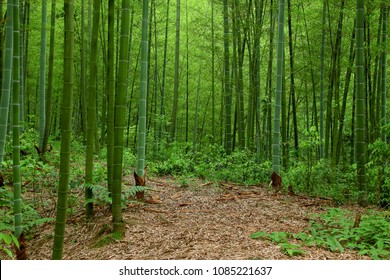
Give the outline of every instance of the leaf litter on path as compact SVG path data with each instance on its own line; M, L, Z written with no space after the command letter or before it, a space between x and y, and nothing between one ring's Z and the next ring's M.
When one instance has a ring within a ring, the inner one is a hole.
M276 244L266 240L256 240L249 238L250 234L259 231L271 232L280 231L295 233L304 231L308 227L309 213L322 213L331 202L326 200L271 192L264 185L254 186L243 186L225 183L219 187L207 182L197 182L186 188L181 188L170 178L153 178L146 183L158 192L158 196L152 195L149 202L144 204L132 204L123 210L123 218L126 225L125 237L121 240L112 242L102 247L96 247L96 239L110 232L111 222L111 213L106 209L100 207L92 221L86 223L80 218L77 223L67 223L64 244L64 259L142 259L146 260L189 259L207 259L211 260L230 259L313 259L317 260L334 259L368 259L354 251L346 250L342 253L329 251L318 247L305 247L305 255L291 257L284 254ZM30 259L51 259L54 222L36 229L36 233L28 242L28 254Z

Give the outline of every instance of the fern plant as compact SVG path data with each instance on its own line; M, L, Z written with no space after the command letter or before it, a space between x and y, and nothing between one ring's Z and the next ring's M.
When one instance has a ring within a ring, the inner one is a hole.
M304 232L294 234L287 232L276 232L268 233L261 231L251 234L250 237L254 239L266 239L278 244L285 253L291 256L306 254L301 246L316 246L325 248L335 252L338 251L342 253L346 248L358 251L360 255L368 255L373 259L390 259L390 221L388 212L378 212L372 211L367 214L362 216L360 223L356 223L354 212L337 208L331 208L323 214L314 214L311 218L308 229ZM302 245L289 243L289 239L294 239L300 241Z
M18 239L12 234L8 232L12 231L12 227L6 224L0 222L0 252L3 251L11 258L13 258L13 254L11 250L8 248L10 247L13 245L14 245L18 248L19 248L19 244Z

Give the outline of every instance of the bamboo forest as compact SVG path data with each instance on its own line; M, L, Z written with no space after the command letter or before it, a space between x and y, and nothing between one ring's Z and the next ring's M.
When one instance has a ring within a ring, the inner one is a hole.
M388 99L389 95L389 45L388 39L390 4L387 0L270 0L0 0L0 260L34 259L103 260L107 259L180 260L258 260L262 259L285 260L359 260L390 259L390 132Z

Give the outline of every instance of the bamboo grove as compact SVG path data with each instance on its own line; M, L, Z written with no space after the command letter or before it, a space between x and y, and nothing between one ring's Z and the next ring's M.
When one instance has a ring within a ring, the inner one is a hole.
M213 145L222 146L227 156L239 150L256 155L259 161L272 163L272 171L281 176L291 168L309 157L316 161L325 160L334 168L356 164L356 183L360 191L360 204L367 204L368 190L366 172L371 145L380 142L388 149L387 97L389 88L387 63L389 3L384 0L318 0L314 1L268 0L152 0L66 1L4 0L0 2L1 29L0 76L0 162L7 159L7 142L12 134L15 202L15 233L18 238L22 233L20 176L19 141L25 131L36 130L40 136L36 141L40 157L44 161L50 139L61 139L57 216L53 254L53 259L61 258L66 214L66 197L69 180L72 138L85 145L85 183L86 217L93 218L94 161L102 148L107 152L107 183L110 194L114 231L122 232L124 228L121 211L121 184L123 169L123 154L126 149L137 155L136 177L144 178L145 160L160 153L174 143L189 152L201 153ZM379 164L388 163L386 157Z

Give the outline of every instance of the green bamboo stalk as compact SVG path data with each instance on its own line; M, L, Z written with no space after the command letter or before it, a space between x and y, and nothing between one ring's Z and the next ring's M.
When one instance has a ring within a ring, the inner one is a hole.
M272 157L273 171L279 175L280 175L280 124L281 106L283 83L283 66L284 44L284 20L285 0L279 0L278 21L278 29L277 52L276 79L276 89L274 111L274 123L272 153Z
M42 0L41 21L41 30L40 53L40 65L39 88L39 103L40 108L39 119L39 146L42 152L43 148L44 136L46 117L46 58L46 33L47 11L47 0Z
M387 76L386 72L387 68L386 62L387 63L386 49L387 45L387 23L389 10L389 6L383 3L383 8L382 6L383 12L382 21L382 47L380 60L381 76L381 127L382 125L381 133L381 137L383 142L387 143L387 134L385 128L387 123L386 112L386 106L387 84Z
M160 116L162 119L165 115L165 98L166 78L167 58L168 40L168 36L169 16L169 12L170 0L167 0L166 16L165 29L164 45L163 64L162 80L161 91L160 114ZM159 133L159 139L162 140L162 134L164 127L165 124L161 122L160 124Z
M297 116L295 90L295 81L294 64L293 41L292 25L291 14L291 0L287 0L288 20L288 25L289 51L290 73L290 89L292 108L293 121L294 139L295 156L298 157L299 144L298 139L298 133Z
M2 72L3 70L2 68L3 64L3 54L4 48L3 50L4 45L4 23L2 23L2 26L3 28L0 28L0 84L1 82ZM0 18L2 18L4 17L3 6L5 5L0 5ZM0 93L0 99L1 97L1 91Z
M199 105L201 82L201 78L202 64L200 64L199 68L198 79L197 94L196 98L196 102L195 117L194 124L193 143L193 152L196 153L197 151L198 133L198 128L199 110Z
M53 89L54 77L54 54L55 32L56 6L56 0L52 0L51 13L50 41L49 54L49 60L48 79L48 83L45 108L46 107L45 125L44 132L42 149L42 153L41 157L43 158L47 149L48 140L50 133L51 120L52 100Z
M175 53L175 64L174 87L173 105L172 110L171 125L170 136L170 140L173 141L176 139L176 127L177 119L179 88L179 76L180 48L180 0L176 0L176 30Z
M74 5L73 0L64 0L64 81L62 102L61 115L61 137L60 160L60 175L58 192L57 211L53 248L52 259L62 259L63 253L63 246L65 230L67 203L67 197L70 173L70 151L72 131L72 127L73 91L73 80L74 30Z
M114 150L114 129L115 93L115 65L114 61L115 55L114 56L115 46L114 20L115 14L115 0L109 0L108 23L108 39L107 62L107 90L108 88L107 97L107 159L107 169L108 189L111 194L112 189L113 173L113 162L114 158L113 154Z
M115 99L114 137L114 155L113 174L112 197L112 205L113 227L113 232L123 233L124 229L124 226L122 218L121 201L121 193L123 153L123 140L125 124L125 99L127 87L128 52L130 19L130 0L122 0L122 9L120 41L119 59L118 78Z
M13 143L13 179L14 203L15 236L19 238L23 231L21 203L22 199L21 192L20 160L20 128L19 113L20 105L19 101L20 97L19 93L20 87L20 56L19 15L19 0L13 0L13 50L13 65L12 69L13 83L12 91L13 121L12 129Z
M211 1L211 50L212 54L211 71L212 71L211 76L212 82L211 80L212 86L212 118L211 123L212 121L211 135L213 135L212 142L214 143L216 142L216 138L215 117L215 67L215 31L214 6L214 1Z
M269 51L267 75L265 93L267 97L266 108L266 128L264 129L265 133L266 151L266 155L265 159L272 160L272 143L273 139L272 134L272 108L271 104L272 96L273 69L274 55L274 34L276 18L274 15L274 4L273 0L270 0L270 12L269 16L270 20L269 31L270 29L269 36Z
M244 50L245 50L242 46L241 30L241 26L240 22L242 21L240 14L239 7L239 1L235 0L235 7L237 18L233 35L233 38L236 37L237 55L237 67L235 73L237 73L236 81L237 89L237 96L238 108L237 112L238 134L238 139L239 147L242 151L245 147L245 123L244 88L243 76ZM260 81L255 79L254 94L257 98L260 92L259 87ZM255 65L259 67L258 60L259 58L255 58ZM256 18L256 22L257 28L260 28L259 23ZM259 42L261 38L255 38L255 42L256 41ZM258 11L258 6L256 6L256 16ZM258 106L251 104L254 109ZM257 0L256 5L260 2ZM260 30L256 33L259 34ZM256 84L257 80L259 83ZM256 39L260 39L258 41Z
M23 0L19 4L19 22L20 28L19 26L20 33L19 31L20 39L19 37L20 43L20 60L19 64L20 70L20 88L19 92L20 98L19 102L20 106L19 111L19 116L20 124L19 122L20 130L22 133L24 129L24 87L25 80L24 69L24 38L25 38L24 34L25 30L23 16L24 18L25 8L25 4Z
M81 18L80 51L80 71L79 100L79 112L81 115L81 122L80 120L81 129L80 131L83 135L83 140L85 140L86 135L85 131L87 126L87 113L86 105L87 107L86 94L87 90L86 81L86 41L85 36L86 38L85 17L85 5L86 5L85 1L82 1L81 6Z
M366 119L365 98L364 53L364 0L356 0L356 146L357 168L357 174L358 186L360 191L359 204L363 205L367 205L367 198L366 175L365 171L366 157Z
M261 120L261 107L260 102L261 104L260 93L260 54L261 56L260 47L260 40L262 27L263 23L263 19L264 1L256 0L255 5L256 10L255 17L256 22L255 27L255 32L254 41L255 39L254 47L255 67L254 88L254 92L256 101L253 105L255 108L255 114L256 118L255 122L256 126L256 136L255 138L257 154L262 154L262 147L263 143L260 139L262 133L260 124ZM240 76L241 84L243 84L242 64L241 62L240 69ZM244 126L244 120L243 118L241 126ZM244 108L242 108L242 114L244 114ZM241 86L241 87L243 91L243 86Z
M2 164L4 157L7 132L8 120L9 112L10 96L12 77L13 50L13 13L12 0L8 0L7 5L7 18L5 30L5 40L4 57L2 77L2 84L0 106L0 171L2 168Z
M96 124L96 92L97 70L97 50L99 26L101 0L94 0L93 13L93 23L91 39L89 63L89 89L88 93L87 116L86 142L85 185L85 199L87 200L92 198L93 194L91 186L93 183L93 167L94 147ZM93 203L89 201L86 205L86 217L89 218L93 215Z
M147 78L148 64L148 0L143 0L142 27L141 55L141 72L140 87L139 110L139 119L138 142L138 150L137 171L137 175L141 177L144 177L145 158L146 134L146 106L147 90L148 82Z
M231 129L232 123L232 93L230 77L230 71L229 38L229 23L228 4L228 0L223 1L224 35L224 88L225 126L225 150L227 154L231 154L232 150L232 127Z
M321 160L324 156L324 139L325 135L324 128L324 109L325 87L325 45L326 29L325 31L326 25L325 27L326 21L326 0L323 0L322 21L322 29L321 50L321 73L320 86L321 90L320 97L320 131L319 135L320 145L320 149L319 156Z

